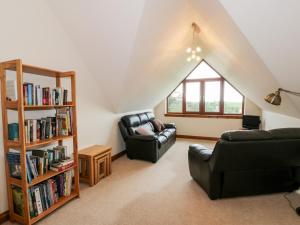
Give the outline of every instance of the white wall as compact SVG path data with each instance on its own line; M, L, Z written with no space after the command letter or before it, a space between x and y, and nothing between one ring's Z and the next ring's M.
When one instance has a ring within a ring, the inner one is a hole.
M89 72L78 53L72 42L58 22L52 12L43 1L35 0L20 1L16 0L11 0L7 1L1 0L0 2L2 10L0 17L1 32L0 39L0 61L4 61L19 58L25 63L63 71L74 70L77 72L77 92L78 132L79 148L81 148L95 144L108 144L113 146L113 155L125 149L121 140L117 124L118 119L121 115L112 112L110 103L102 93L97 81L95 82L94 76ZM0 122L0 213L7 210L6 185L5 181L2 127L2 122Z
M154 110L156 117L165 122L172 122L176 123L177 129L177 133L180 135L186 135L206 137L219 137L224 131L231 130L236 130L242 128L242 119L235 119L213 118L202 118L180 117L167 117L164 115L166 111L166 100L163 100L160 104L156 106ZM245 98L245 114L257 115L261 116L261 111L259 107L249 100Z
M263 128L267 130L272 129L280 128L293 127L300 127L300 119L284 115L268 111L263 111L263 117L262 121L263 125Z

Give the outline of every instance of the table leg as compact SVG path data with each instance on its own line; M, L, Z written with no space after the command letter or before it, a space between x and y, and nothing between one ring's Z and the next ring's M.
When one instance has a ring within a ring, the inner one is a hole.
M89 180L89 185L92 186L94 185L94 166L93 157L89 157L89 177L90 175Z

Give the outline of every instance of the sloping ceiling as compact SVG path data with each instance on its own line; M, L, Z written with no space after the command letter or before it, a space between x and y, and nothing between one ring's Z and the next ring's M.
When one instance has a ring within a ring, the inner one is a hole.
M261 58L238 27L218 0L109 0L91 0L87 1L73 0L46 0L52 10L64 27L66 32L73 41L90 71L95 77L103 94L110 103L113 111L118 112L123 112L153 107L169 94L196 64L186 62L184 50L191 40L191 31L190 26L192 22L197 22L201 28L201 44L204 50L202 56L229 80L233 84L249 98L262 108L272 111L276 111L293 116L299 116L299 112L287 96L281 107L274 107L265 103L263 97L268 93L279 87L280 80L274 77L270 68L265 66L265 62Z
M241 1L229 0L220 0L220 1L258 54L280 84L282 88L288 89L296 91L300 91L300 60L299 56L300 48L300 28L299 24L300 18L300 2L295 0L289 0L285 1L277 0L245 0ZM294 103L300 111L300 98L291 96Z

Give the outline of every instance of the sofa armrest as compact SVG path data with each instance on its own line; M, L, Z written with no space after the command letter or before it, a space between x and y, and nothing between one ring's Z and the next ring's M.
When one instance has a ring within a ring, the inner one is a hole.
M213 150L209 149L204 146L198 144L194 144L189 146L189 150L190 154L202 160L203 161L208 161L210 159L213 152Z
M164 124L165 128L176 128L176 127L175 123L166 123Z
M158 160L158 141L156 135L131 135L126 141L126 146L127 154L128 158L133 159L140 159L150 161L154 163Z
M133 140L148 141L152 141L157 139L157 136L155 135L132 135L128 137L128 139Z

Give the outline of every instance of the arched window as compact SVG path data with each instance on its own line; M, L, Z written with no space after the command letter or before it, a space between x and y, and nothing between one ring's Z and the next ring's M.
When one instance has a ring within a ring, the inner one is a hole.
M216 115L243 115L244 96L224 79L221 75L214 70L206 61L202 60L198 65L167 98L167 113L171 114Z

